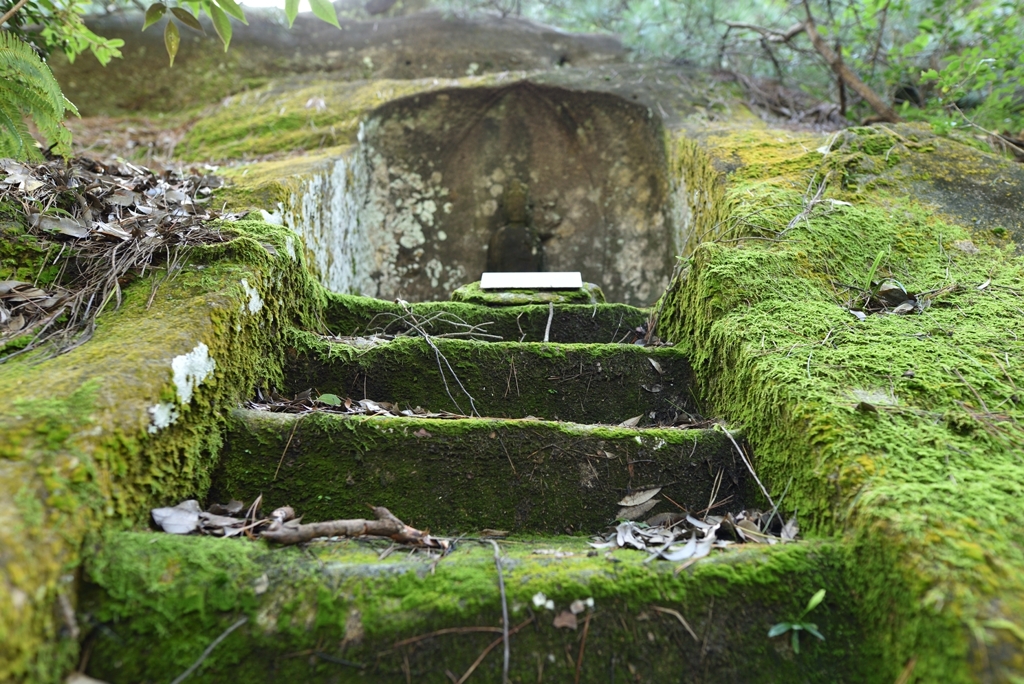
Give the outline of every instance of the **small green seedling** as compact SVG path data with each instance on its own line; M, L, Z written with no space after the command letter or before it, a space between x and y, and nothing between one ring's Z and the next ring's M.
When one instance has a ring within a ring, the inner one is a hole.
M882 249L877 254L871 267L865 282L865 291L873 294L875 290L873 283L876 273L885 255L886 250Z
M826 589L820 589L810 599L802 614L795 621L777 623L771 627L768 633L769 639L792 631L792 646L794 653L799 653L799 631L806 631L821 640L826 640L818 629L816 624L803 621L807 614L821 603L826 593Z

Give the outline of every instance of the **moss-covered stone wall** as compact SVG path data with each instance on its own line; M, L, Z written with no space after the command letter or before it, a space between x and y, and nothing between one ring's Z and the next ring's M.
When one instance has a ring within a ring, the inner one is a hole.
M287 232L256 220L229 225L241 237L222 246L196 249L189 264L157 288L151 307L146 305L161 273L125 287L122 308L100 315L93 340L65 354L43 362L36 356L6 362L0 377L6 408L0 414L0 560L0 678L4 681L56 681L74 664L80 628L73 619L82 543L87 534L103 528L128 526L145 519L151 506L205 493L220 450L224 416L247 396L253 385L282 378L282 359L276 339L283 326L303 321L312 324L325 299L298 259L286 255Z
M1021 528L1014 522L1024 484L1021 384L1024 264L1004 237L1014 228L1010 211L975 226L964 225L963 212L944 213L963 199L955 196L935 203L911 191L917 183L932 183L926 169L984 169L1001 162L980 152L911 127L855 129L838 136L804 136L775 131L727 130L707 134L702 142L708 163L717 165L725 177L723 238L698 245L665 297L660 333L689 352L703 397L730 420L744 425L757 451L757 468L773 492L789 486L788 500L817 534L838 536L859 550L851 583L860 607L886 636L886 661L893 679L913 660L916 681L1013 681L1024 672L1024 561ZM874 314L861 321L847 310L868 287L876 259L875 280L892 277L929 306L910 315ZM822 182L820 201L810 206Z

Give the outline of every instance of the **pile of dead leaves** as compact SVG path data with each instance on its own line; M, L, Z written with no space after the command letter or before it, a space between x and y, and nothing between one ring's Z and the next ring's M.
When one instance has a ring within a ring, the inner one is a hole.
M646 552L650 555L645 562L660 559L676 562L695 560L711 554L712 549L722 549L738 543L777 544L795 540L799 532L795 517L784 523L777 514L754 511L742 511L734 515L730 513L723 516L709 515L702 519L686 514L667 513L655 516L646 522L624 521L591 544L592 548L612 550L620 548L630 548Z
M314 398L312 389L303 391L290 399L280 394L275 390L257 390L257 398L246 403L246 408L281 413L304 414L319 412L343 415L356 415L394 417L440 418L453 419L469 417L461 414L448 412L432 412L418 406L412 409L400 409L398 405L384 401L379 402L367 399L357 400L342 398L334 394L320 394Z
M121 287L134 277L144 276L147 269L162 267L169 274L181 262L183 247L227 241L228 236L206 225L212 220L237 218L209 208L213 191L222 181L202 170L184 175L169 171L159 175L143 167L117 160L99 161L80 157L70 162L55 160L36 165L0 158L0 202L21 207L28 234L45 253L46 266L59 264L59 272L46 284L13 280L0 281L0 347L17 337L26 339L14 354L0 355L0 362L48 342L56 342L56 354L74 347L90 337L95 317L107 307L121 304Z

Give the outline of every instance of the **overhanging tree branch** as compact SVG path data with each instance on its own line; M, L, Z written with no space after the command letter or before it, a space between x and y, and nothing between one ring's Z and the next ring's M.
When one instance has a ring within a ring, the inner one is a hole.
M20 1L0 18L0 27L5 23L26 4L28 0L18 0Z
M725 21L726 24L729 29L743 29L755 31L763 36L767 41L781 43L788 42L798 35L805 31L805 25L801 22L795 24L785 31L780 31L747 23L739 22Z
M844 64L840 57L826 42L817 31L815 23L807 0L803 1L807 17L804 27L815 48L838 76L864 99L868 102L882 120L893 123L899 122L900 118L893 109L884 102L868 85L861 80L857 74Z

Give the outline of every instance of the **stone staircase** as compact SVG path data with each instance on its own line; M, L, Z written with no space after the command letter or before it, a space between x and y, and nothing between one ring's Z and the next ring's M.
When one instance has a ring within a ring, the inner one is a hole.
M111 533L90 552L82 609L99 628L88 648L88 674L112 682L167 682L198 659L215 639L237 624L187 681L318 682L501 682L502 599L492 537L495 530L511 631L510 680L516 682L826 682L868 680L861 627L852 602L843 599L844 549L830 542L734 546L682 567L633 550L595 551L586 542L615 522L623 496L652 487L662 487L650 515L715 506L716 514L758 506L756 488L727 433L699 420L688 361L677 349L629 344L649 313L618 304L500 307L454 303L401 305L338 296L328 310L327 324L348 338L292 332L283 395L310 390L393 407L383 415L293 414L247 408L234 411L208 501L263 499L263 510L291 504L308 522L368 516L367 504L386 507L408 524L457 540L444 558L376 541L331 539L286 549L257 542L136 532ZM796 654L787 638L768 639L770 625L797 616L812 593L822 586L830 592L814 617L828 641L805 640ZM397 334L444 312L501 339L455 339ZM368 332L390 320L387 337ZM566 625L573 601L581 611Z

